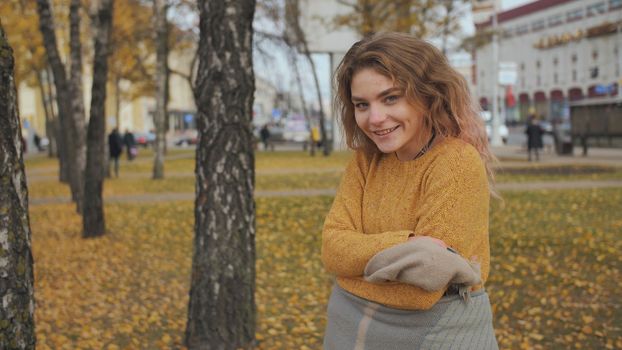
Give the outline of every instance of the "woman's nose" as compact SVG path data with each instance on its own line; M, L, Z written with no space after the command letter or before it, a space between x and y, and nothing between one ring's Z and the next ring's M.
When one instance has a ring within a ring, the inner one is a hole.
M370 105L369 114L369 120L370 124L375 125L383 124L382 123L386 118L386 114L383 109L378 106Z

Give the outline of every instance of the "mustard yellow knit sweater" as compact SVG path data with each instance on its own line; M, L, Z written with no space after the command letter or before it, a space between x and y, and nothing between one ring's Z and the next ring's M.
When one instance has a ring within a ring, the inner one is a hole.
M477 257L481 264L482 282L487 281L490 259L488 229L489 189L483 161L474 147L456 138L446 138L417 160L402 162L393 154L377 154L370 158L362 152L357 152L347 167L331 209L325 221L322 240L322 260L327 270L337 276L337 283L344 289L357 296L395 308L417 310L431 308L442 296L445 291L427 292L414 286L396 282L375 284L364 281L362 277L367 262L380 251L406 241L411 233L439 238L455 249L465 258Z

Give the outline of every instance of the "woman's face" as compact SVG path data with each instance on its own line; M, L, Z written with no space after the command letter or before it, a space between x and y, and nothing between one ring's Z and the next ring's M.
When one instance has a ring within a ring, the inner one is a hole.
M391 79L370 68L365 68L355 73L352 80L351 92L356 122L359 128L374 142L381 152L386 153L395 152L398 158L403 161L413 159L428 141L429 132L423 129L424 108L415 106L408 101L403 90L393 83Z

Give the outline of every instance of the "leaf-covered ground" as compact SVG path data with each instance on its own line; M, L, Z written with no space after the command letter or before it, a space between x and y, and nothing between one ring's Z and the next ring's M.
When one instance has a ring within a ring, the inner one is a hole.
M71 204L34 205L30 208L35 264L36 322L39 349L181 349L186 318L192 249L193 202L179 202L130 204L110 203L106 204L107 236L86 240L80 237L80 221ZM622 188L611 189L502 192L503 201L493 201L491 212L491 239L492 271L487 285L493 308L497 335L502 349L622 349L622 253ZM325 320L325 307L333 279L323 271L319 258L321 225L332 201L330 197L257 198L257 337L260 349L320 349ZM282 188L326 188L338 182L339 172L333 170L346 162L348 155L332 158L328 166L304 156L278 153L258 155L257 189ZM157 182L137 176L110 180L105 187L136 193L165 191L159 186L171 186L169 191L192 191L192 177L180 176ZM185 152L178 153L183 159L170 160L169 171L186 172L192 161ZM29 184L30 196L42 197L48 186L64 187L53 182L40 181ZM573 175L559 175L568 169L546 170L545 176L563 176L573 180L602 170L581 169ZM43 173L55 163L38 159L30 168ZM540 167L527 164L528 170L513 176L542 176ZM131 174L149 173L148 162L136 162ZM303 172L286 174L270 171L283 168L322 172L312 175Z

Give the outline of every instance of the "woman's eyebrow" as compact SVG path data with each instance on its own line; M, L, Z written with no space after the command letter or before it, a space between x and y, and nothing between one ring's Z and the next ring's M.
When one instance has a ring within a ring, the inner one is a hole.
M376 97L377 98L381 98L388 95L392 93L401 91L401 89L397 87L392 87L390 88L385 90L379 93ZM353 102L358 101L366 101L364 98L355 96L352 96L351 99Z

